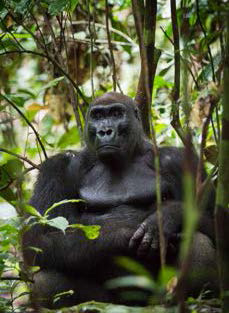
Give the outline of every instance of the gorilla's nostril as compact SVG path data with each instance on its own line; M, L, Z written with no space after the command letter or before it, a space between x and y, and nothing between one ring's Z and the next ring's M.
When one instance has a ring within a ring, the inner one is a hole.
M111 135L112 134L112 130L110 129L109 130L108 129L106 133L108 134L106 135Z
M98 133L102 138L105 134L106 133L102 130L101 129Z

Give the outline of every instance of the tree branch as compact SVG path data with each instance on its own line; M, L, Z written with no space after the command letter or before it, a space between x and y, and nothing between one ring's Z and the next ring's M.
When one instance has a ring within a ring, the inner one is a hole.
M27 158L18 154L12 152L6 149L2 148L0 148L0 151L16 157L26 162L32 166L32 167L38 169L38 171L40 167L41 166L37 165L31 161ZM31 168L30 169L31 171Z

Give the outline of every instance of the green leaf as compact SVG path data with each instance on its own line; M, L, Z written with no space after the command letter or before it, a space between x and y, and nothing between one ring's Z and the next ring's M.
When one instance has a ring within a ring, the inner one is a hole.
M166 286L171 279L177 276L177 271L175 270L176 269L168 266L166 266L160 271L158 280L159 284L163 287L167 287Z
M63 149L69 146L76 144L80 141L80 137L79 132L76 126L74 126L66 133L62 135L57 144L58 147Z
M0 4L0 19L3 20L4 20L4 19L7 15L8 14L8 10L4 8L2 4Z
M46 210L44 214L44 217L46 217L50 211L63 204L70 203L86 202L84 200L80 199L65 199L67 200L63 200L55 203L50 207L47 209Z
M130 258L126 257L117 257L115 260L118 265L124 268L128 271L138 275L145 276L151 278L151 274L150 273L143 265L136 261Z
M4 39L8 38L12 39L16 38L19 39L23 39L32 38L32 35L30 34L23 34L11 33L13 34L6 33L8 34L4 34L4 35ZM3 33L0 33L0 36L3 35Z
M72 290L67 290L69 291L60 292L62 293L55 294L53 301L53 303L55 303L60 300L61 297L72 295L74 294L74 291Z
M68 226L72 228L77 228L82 230L87 238L91 240L92 240L96 239L99 236L101 227L100 225L87 225L77 224L73 224Z
M174 64L170 64L169 66L163 69L159 72L159 76L163 76L170 70L173 65Z
M65 230L68 228L69 224L66 218L65 218L61 216L57 217L56 217L52 219L46 221L46 225L47 223L48 225L56 228L59 229L65 233Z
M70 6L69 11L72 13L75 9L79 1L77 0L70 0Z
M32 246L30 246L27 248L37 253L41 253L44 251L42 249Z
M16 194L13 191L13 190L8 187L8 188L1 191L0 192L0 196L8 202L10 203L18 198Z
M196 12L192 12L191 16L190 14L189 22L192 27L196 22L197 20L197 16Z
M20 1L16 1L15 6L14 8L15 12L22 14L26 13L30 7L32 3L32 1L30 0L18 0Z
M57 15L66 9L66 8L69 4L69 0L52 0L48 7L48 12L52 15Z
M207 161L214 165L215 165L218 159L218 147L215 145L211 145L209 146L204 148L204 155Z
M40 269L40 267L38 266L31 266L28 268L31 273L35 273L39 271Z
M13 177L18 177L22 171L23 164L21 160L13 158L15 159L8 160L7 163L2 166L3 173L4 172L8 174L7 176L10 177L15 178Z
M52 80L48 83L43 86L40 90L41 91L42 91L51 87L55 86L66 77L62 76L57 78L53 80Z
M41 128L40 133L43 137L44 136L51 132L52 127L54 123L54 121L51 115L50 114L46 114L43 118L41 122Z
M155 284L152 280L147 277L143 276L135 276L129 275L131 276L125 276L112 279L105 283L106 287L111 288L109 289L124 287L132 287L134 286L139 288L143 288L149 290L153 290Z
M29 205L25 205L24 207L24 211L29 214L36 217L40 217L38 218L42 217L41 215L33 206Z

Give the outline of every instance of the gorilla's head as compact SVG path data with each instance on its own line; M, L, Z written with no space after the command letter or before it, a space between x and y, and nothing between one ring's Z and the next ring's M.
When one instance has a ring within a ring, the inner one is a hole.
M130 159L135 151L140 147L143 141L143 136L142 125L138 109L135 101L125 95L115 92L109 92L100 97L96 98L90 105L87 115L85 129L85 139L88 149L98 157L101 161L112 160Z

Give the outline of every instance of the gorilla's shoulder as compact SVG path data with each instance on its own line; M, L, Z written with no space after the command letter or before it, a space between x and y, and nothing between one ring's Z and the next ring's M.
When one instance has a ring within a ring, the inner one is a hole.
M42 163L41 167L40 168L40 175L45 174L43 175L50 176L57 176L61 175L63 176L66 174L71 176L71 174L76 175L82 174L85 170L87 171L89 166L91 168L94 164L95 158L89 152L86 148L83 148L83 149L79 151L69 150L63 152L52 156Z
M57 173L65 171L65 170L74 158L79 158L80 152L74 151L64 151L66 152L59 153L55 155L50 157L42 163L40 167L40 171L41 173L43 172L47 174Z
M177 168L182 166L184 159L184 148L171 146L163 146L158 148L160 163L160 168L163 169L167 169L171 167L173 169ZM144 157L149 166L154 168L155 164L154 163L154 152L153 145L149 142L146 141L144 144L144 148L143 153L144 153Z
M164 147L160 147L159 150L160 160L163 165L166 165L172 162L173 163L177 163L183 162L184 156L184 148L180 147L168 146L162 146Z

